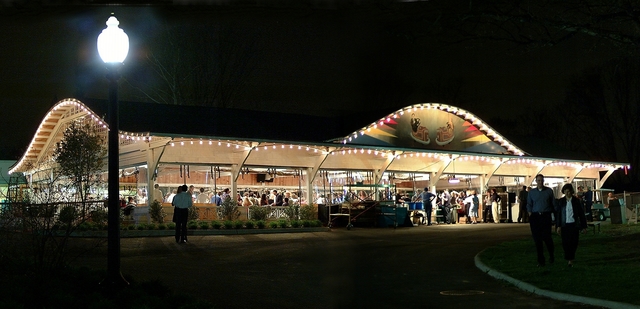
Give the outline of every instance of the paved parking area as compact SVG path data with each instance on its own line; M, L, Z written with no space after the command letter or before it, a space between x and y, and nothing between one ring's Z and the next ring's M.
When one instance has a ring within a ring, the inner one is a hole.
M485 248L507 240L530 236L528 224L486 224L470 225L459 224L391 229L340 228L327 232L217 236L191 236L188 244L176 244L173 237L154 237L121 239L121 273L137 280L159 279L173 289L194 294L209 300L219 308L254 308L258 306L266 308L411 308L415 307L442 308L591 308L588 306L553 300L526 293L486 275L474 266L474 256ZM106 247L80 260L80 264L96 267L106 267ZM529 261L522 262L535 268L535 256Z

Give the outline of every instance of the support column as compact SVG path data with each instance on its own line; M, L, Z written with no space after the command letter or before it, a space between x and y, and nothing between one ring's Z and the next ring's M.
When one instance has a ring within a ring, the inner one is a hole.
M307 191L307 205L311 205L315 204L316 199L314 195L312 179L312 175L315 175L313 168L311 168L307 167L305 171L306 175L305 179L305 183ZM298 197L301 198L303 197Z
M239 175L240 170L240 166L237 164L232 164L231 167L230 188L231 194L232 194L232 198L235 199L237 198L237 178Z

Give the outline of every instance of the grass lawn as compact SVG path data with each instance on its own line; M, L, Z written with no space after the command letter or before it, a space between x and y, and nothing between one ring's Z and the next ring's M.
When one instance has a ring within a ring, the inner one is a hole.
M572 268L567 267L567 263L564 259L560 236L554 233L553 237L555 248L556 263L537 268L536 252L533 240L529 238L505 243L485 250L480 256L481 261L488 266L516 279L529 283L541 289L632 304L640 306L640 294L637 290L640 278L640 224L618 224L614 225L605 223L601 227L601 232L594 235L591 227L586 234L581 234L575 261ZM545 247L545 258L549 257Z

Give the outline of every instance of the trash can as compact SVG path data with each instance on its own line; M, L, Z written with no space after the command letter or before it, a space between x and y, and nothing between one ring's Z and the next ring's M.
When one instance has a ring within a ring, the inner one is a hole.
M626 223L626 215L624 207L620 204L624 204L624 200L616 199L614 200L610 200L609 205L611 224L619 224Z

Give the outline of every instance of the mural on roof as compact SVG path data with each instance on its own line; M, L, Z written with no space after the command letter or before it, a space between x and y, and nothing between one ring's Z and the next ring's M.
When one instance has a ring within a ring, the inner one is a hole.
M358 132L357 138L350 138L348 144L410 148L484 153L505 154L510 153L506 148L495 142L471 122L449 112L434 108L408 110L381 120L365 130Z

